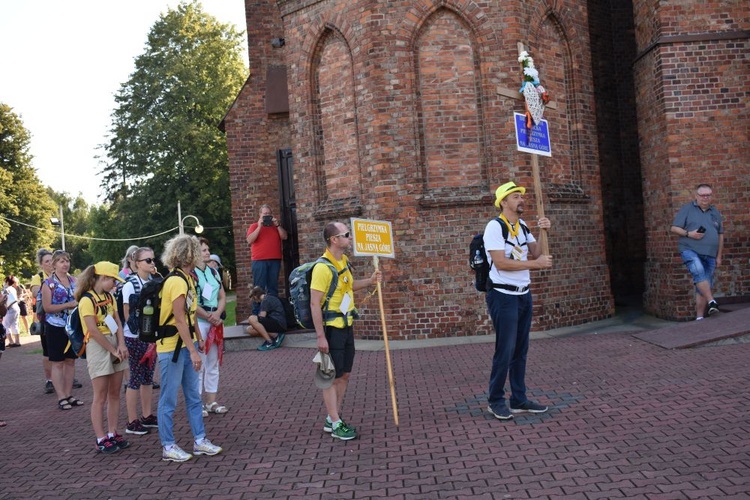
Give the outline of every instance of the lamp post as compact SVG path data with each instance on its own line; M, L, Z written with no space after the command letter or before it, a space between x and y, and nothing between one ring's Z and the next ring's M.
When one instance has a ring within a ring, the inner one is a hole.
M179 200L177 203L178 217L179 233L180 235L184 234L184 223L185 219L191 218L195 219L196 225L194 229L197 234L201 234L204 229L197 217L193 215L187 215L182 218L181 211L181 205Z
M50 223L55 226L60 226L61 230L61 249L65 252L65 238L64 227L63 208L61 203L59 206L59 218L55 217L50 217Z

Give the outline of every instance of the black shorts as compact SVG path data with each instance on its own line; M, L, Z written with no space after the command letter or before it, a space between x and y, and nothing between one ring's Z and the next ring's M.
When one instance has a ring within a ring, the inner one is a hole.
M64 327L57 327L47 323L45 326L45 333L47 341L49 362L61 362L67 359L76 359L76 356L72 349L65 350L68 344L68 337Z
M267 332L274 333L282 333L286 332L286 328L283 327L280 323L273 319L269 317L265 316L264 317L258 316L258 322L264 327Z
M345 373L351 373L355 354L355 349L353 333L353 328L349 327L342 329L326 326L325 330L325 334L329 347L329 353L336 369L336 378L340 377Z

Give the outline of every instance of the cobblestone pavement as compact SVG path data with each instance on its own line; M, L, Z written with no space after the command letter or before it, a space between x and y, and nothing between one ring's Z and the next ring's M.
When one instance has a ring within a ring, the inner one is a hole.
M527 379L531 398L555 405L547 414L520 416L509 422L497 421L486 412L486 391L493 345L488 343L398 350L391 353L396 379L400 427L393 423L384 352L358 352L343 414L360 432L359 439L343 443L322 432L324 410L319 391L312 385L313 350L287 347L268 352L246 351L225 353L219 400L231 409L226 415L210 415L205 421L209 438L224 447L224 454L179 464L161 462L158 435L128 436L133 446L108 457L95 452L88 405L68 411L58 411L54 395L44 395L39 342L7 350L0 361L0 418L8 423L0 432L0 498L327 498L583 498L750 498L750 344L740 344L669 351L622 333L532 340ZM174 430L179 444L189 450L191 438L180 397ZM89 404L92 393L84 362L78 361L77 376L85 385L73 394ZM124 433L125 414L123 398L120 432Z

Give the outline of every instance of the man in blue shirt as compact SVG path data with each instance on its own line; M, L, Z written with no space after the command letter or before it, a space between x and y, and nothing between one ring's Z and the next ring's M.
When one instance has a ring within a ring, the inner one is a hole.
M712 187L706 183L697 185L696 192L696 199L682 207L675 217L671 227L671 232L679 236L678 249L685 264L692 276L696 291L696 320L702 320L705 312L709 316L720 311L712 294L713 278L716 266L721 265L724 242L724 233L721 213L711 204L712 194Z

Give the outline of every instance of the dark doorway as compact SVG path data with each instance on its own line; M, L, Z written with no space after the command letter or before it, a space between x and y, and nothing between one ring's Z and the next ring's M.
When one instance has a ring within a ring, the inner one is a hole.
M607 260L615 305L641 305L645 284L644 268L647 256L644 223L643 192L638 137L638 118L636 112L636 99L632 63L637 55L632 0L618 2L589 0L587 4L596 106L597 131Z
M288 236L287 240L283 242L283 264L285 297L289 297L289 275L293 269L299 265L299 254L295 191L293 181L293 157L291 149L282 149L277 151L277 161L279 180L280 203L282 226L287 230Z

